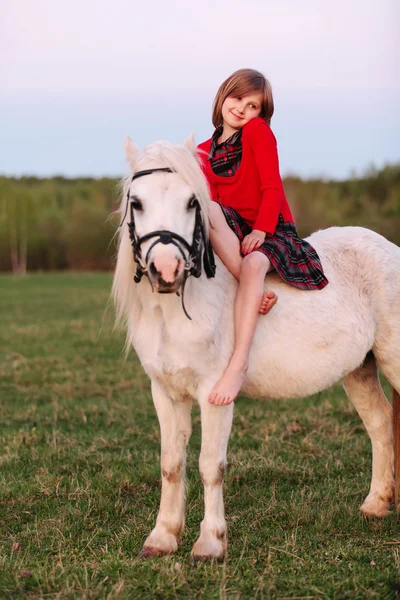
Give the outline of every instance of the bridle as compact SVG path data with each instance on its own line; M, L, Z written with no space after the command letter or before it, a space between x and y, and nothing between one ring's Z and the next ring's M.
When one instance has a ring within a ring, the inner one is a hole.
M148 260L150 252L158 243L176 245L184 261L184 280L182 286L182 307L187 317L191 319L184 306L184 291L187 278L191 275L197 278L201 276L202 266L202 254L205 273L208 278L215 276L216 267L213 253L210 242L206 238L199 202L195 197L193 203L195 210L195 224L191 246L182 236L168 230L159 230L148 233L139 238L136 230L133 204L130 200L128 188L125 213L120 225L121 227L126 217L129 205L130 207L130 223L128 223L129 234L133 251L133 257L137 266L134 281L139 284L144 274L148 277ZM172 169L167 167L139 171L132 176L131 183L137 178L157 172L174 173ZM156 238L148 249L143 259L141 245L152 238Z

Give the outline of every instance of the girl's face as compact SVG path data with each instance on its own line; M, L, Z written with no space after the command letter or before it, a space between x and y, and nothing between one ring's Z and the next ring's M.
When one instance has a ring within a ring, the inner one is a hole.
M235 131L242 128L244 125L252 119L259 116L262 108L263 94L256 92L243 96L227 97L222 106L222 114L224 129L228 128Z

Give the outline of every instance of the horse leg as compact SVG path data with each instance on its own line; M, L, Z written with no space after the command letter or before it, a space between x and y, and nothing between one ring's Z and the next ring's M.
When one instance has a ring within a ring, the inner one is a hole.
M382 517L388 514L393 494L393 442L391 412L391 408L383 392L378 375L375 357L371 352L367 356L363 364L343 380L345 390L350 400L356 409L370 437L372 446L372 476L369 494L359 510L365 515Z
M184 475L186 459L186 448L191 432L191 416L190 416L192 401L188 399L181 402L172 401L163 388L156 382L152 380L152 391L153 399L160 425L161 435L161 464L162 480L161 501L155 527L145 541L141 556L150 557L173 553L177 550L180 537L184 529Z
M379 340L374 347L374 351L378 365L392 386L393 390L392 395L393 421L394 453L395 489L395 497L396 511L400 510L399 500L400 496L400 327L397 320L396 326L388 327L385 331L385 335L382 341Z
M233 403L225 406L217 406L209 403L208 398L211 389L207 388L207 393L201 395L200 403L201 413L202 437L199 465L201 478L204 486L204 518L200 527L200 535L193 547L191 555L194 560L214 559L221 559L225 556L227 547L227 531L224 511L223 490L223 484L226 467L226 459L227 447L232 423L233 411Z

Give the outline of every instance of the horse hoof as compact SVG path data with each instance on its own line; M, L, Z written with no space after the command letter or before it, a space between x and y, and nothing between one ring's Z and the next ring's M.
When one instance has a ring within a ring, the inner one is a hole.
M386 516L390 514L390 499L385 499L375 494L372 496L367 498L363 504L360 508L360 513L367 517L376 517L381 518Z
M200 537L192 548L191 559L193 563L211 561L222 562L225 558L227 548L226 533L220 535L220 539L210 536L204 536Z
M195 555L191 555L190 559L193 564L210 562L223 563L225 560L225 556L219 557L211 556Z
M364 506L360 507L360 512L364 517L371 518L375 517L376 518L382 518L391 514L389 507L385 508L386 507L382 507L379 509L373 510L375 509L364 508Z
M150 559L163 556L170 555L171 553L172 552L164 551L160 549L149 547L143 547L141 551L137 554L137 558L142 559Z

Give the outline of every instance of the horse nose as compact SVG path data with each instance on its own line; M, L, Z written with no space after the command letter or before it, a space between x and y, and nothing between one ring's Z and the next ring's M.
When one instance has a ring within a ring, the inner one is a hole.
M154 256L154 258L149 266L150 274L156 279L162 280L166 283L174 283L178 277L182 274L184 268L184 264L182 259L175 257L169 257L164 255Z

